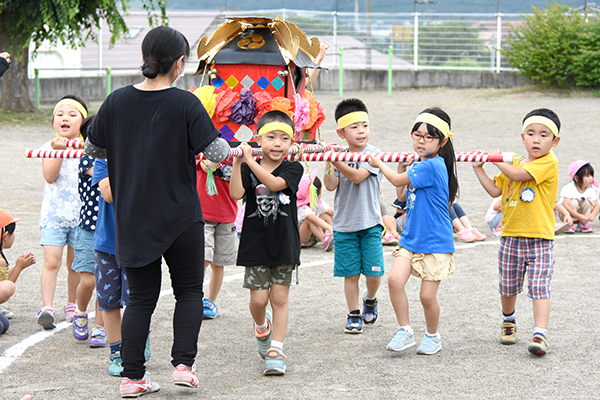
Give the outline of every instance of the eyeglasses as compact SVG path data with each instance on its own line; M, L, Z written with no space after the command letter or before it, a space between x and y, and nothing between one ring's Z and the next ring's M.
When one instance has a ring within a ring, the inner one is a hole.
M417 131L415 131L411 133L412 140L419 141L422 139L427 143L429 143L433 141L433 140L437 138L433 136L428 134L427 135L423 135L423 134Z

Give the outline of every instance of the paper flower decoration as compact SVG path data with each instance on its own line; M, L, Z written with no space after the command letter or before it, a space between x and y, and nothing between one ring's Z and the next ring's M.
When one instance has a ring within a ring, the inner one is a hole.
M272 97L267 91L262 91L254 93L255 106L256 108L254 121L256 125L259 120L263 115L269 111L271 111L271 107Z
M216 122L223 123L227 122L231 114L231 108L233 104L238 96L239 95L228 87L217 94L216 99L216 106L214 115Z
M234 102L231 109L231 114L229 118L232 121L239 124L244 125L252 124L254 122L255 114L255 103L253 94L251 90L247 88L243 88L240 92L239 100Z
M294 118L294 114L291 102L289 99L282 97L275 97L272 101L271 106L271 110L278 110L283 112L290 116L293 120Z
M309 103L307 99L303 98L298 94L294 95L295 104L294 121L297 132L303 131L305 127L309 121L309 116L310 108Z
M195 95L199 98L207 112L210 117L212 118L215 112L217 101L217 95L215 95L215 87L210 85L206 85L194 90L193 93Z

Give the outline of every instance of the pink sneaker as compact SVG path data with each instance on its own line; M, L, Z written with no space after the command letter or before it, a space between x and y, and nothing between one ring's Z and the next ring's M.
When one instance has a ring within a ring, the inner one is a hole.
M473 242L478 240L476 236L469 230L466 230L466 229L459 233L458 234L458 240L464 242Z
M389 234L382 237L382 244L385 245L394 245L392 246L398 245L398 239L396 239L393 235Z
M500 237L501 235L502 228L501 227L497 227L493 229L492 234L493 237Z
M478 228L471 228L470 230L472 234L476 237L478 241L483 241L487 239L487 236L481 233L476 229Z
M52 307L48 306L44 306L36 315L37 319L37 323L42 326L46 330L50 330L55 328L55 313Z
M138 381L134 381L128 378L121 378L120 383L120 392L122 398L136 398L142 395L156 392L160 390L160 386L155 383L150 381L148 372L146 372L143 378Z
M579 226L582 232L585 233L589 233L593 232L593 228L590 226L588 222L583 223L585 224L579 224Z
M572 226L568 226L570 227L565 231L565 233L570 234L576 233L575 232L575 227L573 224Z
M333 247L333 235L330 233L326 233L322 242L323 251L324 250L327 252L331 251Z
M72 322L72 321L74 317L76 308L76 304L75 303L67 302L65 306L64 307L65 317L67 322Z
M173 383L176 385L189 387L194 388L198 386L199 381L195 373L195 366L194 364L190 370L185 364L180 364L173 370Z

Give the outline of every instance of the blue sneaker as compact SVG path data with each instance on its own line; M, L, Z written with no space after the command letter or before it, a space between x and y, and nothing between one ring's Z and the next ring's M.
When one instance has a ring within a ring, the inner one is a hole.
M258 348L259 354L263 360L266 356L266 355L269 350L271 346L272 330L272 317L271 313L268 309L266 312L266 319L268 322L268 331L264 333L260 334L257 332L256 327L254 329Z
M399 327L396 334L392 340L391 340L385 348L389 351L395 351L397 352L416 345L414 333L410 333L403 328Z
M266 354L264 365L264 375L281 375L285 374L286 369L285 364L285 358L282 352L278 349L274 348L270 348Z
M360 314L348 314L347 319L347 323L345 327L345 333L355 334L359 334L362 333L363 320Z
M426 355L432 355L438 353L442 349L441 340L440 336L430 336L426 334L417 350L417 354Z
M104 328L100 326L96 326L91 330L90 335L90 340L89 344L90 348L97 348L106 347L107 341L106 336L106 332Z
M211 300L207 298L203 298L203 319L215 319L218 313L218 308L216 302Z
M120 352L116 352L113 356L111 353L111 357L108 370L110 376L120 376L121 372L123 371L122 360L120 354Z
M378 302L377 295L375 299L371 300L366 299L366 290L363 295L363 320L365 325L371 325L375 323L378 317L378 310L377 306Z

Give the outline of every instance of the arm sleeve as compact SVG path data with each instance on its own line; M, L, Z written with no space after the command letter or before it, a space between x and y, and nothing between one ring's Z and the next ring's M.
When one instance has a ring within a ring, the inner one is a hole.
M286 168L282 170L279 176L285 180L289 188L293 193L297 193L299 184L303 174L304 170L303 166L297 162L288 162L289 164Z
M408 178L412 186L416 189L428 187L432 185L434 181L433 164L427 160L413 166L412 168L407 171Z

